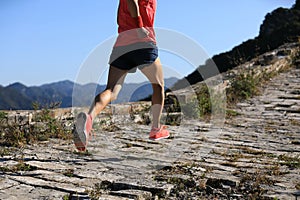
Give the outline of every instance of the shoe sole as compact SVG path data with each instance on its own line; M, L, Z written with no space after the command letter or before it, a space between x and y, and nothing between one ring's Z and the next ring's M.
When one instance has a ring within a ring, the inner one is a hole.
M169 138L171 136L169 135L167 136L166 136L158 138L149 138L150 140L157 141L163 139Z
M87 146L86 145L87 138L86 136L85 129L86 125L87 117L85 113L79 113L76 120L76 124L74 134L74 139L73 137L74 143L76 147L79 151L85 151Z

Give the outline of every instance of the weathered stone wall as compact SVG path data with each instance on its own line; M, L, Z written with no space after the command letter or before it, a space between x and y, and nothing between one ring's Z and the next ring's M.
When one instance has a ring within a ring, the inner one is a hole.
M222 89L230 87L230 83L233 78L242 73L245 74L250 73L257 76L261 76L263 74L276 73L280 71L284 68L291 65L292 59L299 50L299 43L293 43L291 44L286 44L275 50L264 54L229 71L221 74L216 78L214 77L210 80L206 80L207 82L221 79L224 81L222 82L210 84L214 87L210 89L218 89L218 88ZM202 86L206 84L205 82L201 82L186 88L170 92L165 96L175 96L181 104L185 104L191 102L196 97L196 93Z

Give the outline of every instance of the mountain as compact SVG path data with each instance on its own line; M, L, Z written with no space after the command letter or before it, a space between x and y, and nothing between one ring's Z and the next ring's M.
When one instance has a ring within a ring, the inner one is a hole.
M14 83L8 86L7 88L13 89L21 91L27 88L26 87L26 86L18 82Z
M13 85L12 87L1 87L0 90L0 108L3 109L17 108L30 109L31 107L31 100L29 99L21 93L16 89L15 90ZM17 84L16 86L18 86Z
M37 86L28 87L20 83L14 83L7 86L6 87L0 86L0 110L11 110L24 109L33 109L33 103L37 102L42 107L48 106L54 103L59 103L60 107L83 106L89 106L92 102L95 95L99 93L105 89L105 85L101 85L92 83L81 85L68 80ZM114 102L117 103L132 101L138 101L152 94L152 88L148 81L141 83L125 83L118 97L118 100ZM166 87L170 87L179 80L176 78L167 78L165 82Z
M217 67L220 73L227 71L258 56L267 52L275 49L284 44L288 42L298 42L300 39L300 0L297 0L293 7L289 9L283 8L278 8L271 12L266 15L264 20L260 28L259 35L253 39L250 39L235 47L231 50L214 56L204 64L199 66L196 70L187 76L176 83L172 89L173 90L184 88L195 83L203 81L203 79L200 73L202 70L206 72L210 72L209 76L217 75L210 68L213 61Z

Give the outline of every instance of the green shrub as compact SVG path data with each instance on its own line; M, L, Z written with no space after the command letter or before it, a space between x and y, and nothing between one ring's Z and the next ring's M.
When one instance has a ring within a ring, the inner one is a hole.
M210 93L208 87L205 85L201 87L199 91L196 92L198 101L199 108L198 106L199 112L199 116L202 117L211 113L212 103L210 97Z
M34 123L23 124L13 123L12 122L8 123L0 123L0 143L7 146L20 147L24 146L24 145L47 140L50 138L71 139L72 135L71 130L66 129L63 123L59 120L54 118L51 114L51 110L47 107L40 110L37 110L41 107L36 103L33 105L35 108L34 120L33 118ZM7 119L7 114L0 111L0 122Z
M242 100L248 99L253 96L259 94L259 92L258 87L260 82L259 78L255 77L252 73L248 73L246 74L240 74L235 77L235 79L234 77L231 83L231 87L228 88L226 92L227 96L227 103L232 104L236 103Z

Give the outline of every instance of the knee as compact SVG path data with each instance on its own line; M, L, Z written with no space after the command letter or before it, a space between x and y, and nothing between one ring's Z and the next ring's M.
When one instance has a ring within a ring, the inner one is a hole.
M160 83L153 83L152 86L153 90L159 92L164 92L164 83L162 82Z
M162 81L157 81L159 82L152 83L152 86L153 88L161 90L164 89L164 82Z
M118 98L118 94L119 94L118 90L115 90L110 88L106 88L106 90L109 94L110 101L114 101Z

